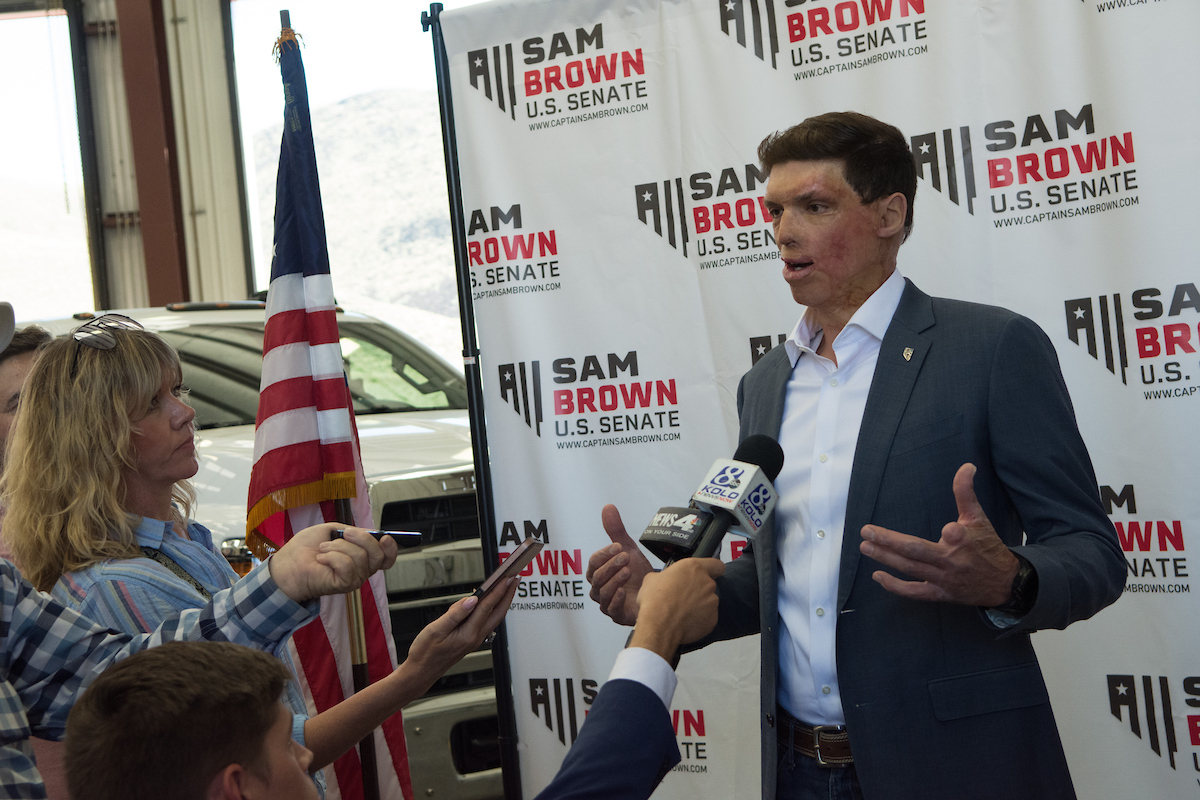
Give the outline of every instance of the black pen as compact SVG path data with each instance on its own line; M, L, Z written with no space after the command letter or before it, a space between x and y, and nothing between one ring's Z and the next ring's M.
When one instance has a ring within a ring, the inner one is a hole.
M373 530L367 532L378 540L385 536L391 537L396 543L399 548L410 548L422 545L422 534L418 532L391 531ZM331 539L340 539L344 538L344 529L337 529L332 532Z

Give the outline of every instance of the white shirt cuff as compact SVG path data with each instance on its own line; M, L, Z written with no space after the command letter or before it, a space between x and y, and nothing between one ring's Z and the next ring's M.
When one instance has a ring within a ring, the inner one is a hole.
M666 708L670 708L677 683L677 677L669 663L651 650L637 647L629 647L619 652L608 680L621 679L632 680L641 683L656 693Z
M1022 618L994 608L987 608L983 610L991 623L997 628L1003 630L1013 627L1019 623Z

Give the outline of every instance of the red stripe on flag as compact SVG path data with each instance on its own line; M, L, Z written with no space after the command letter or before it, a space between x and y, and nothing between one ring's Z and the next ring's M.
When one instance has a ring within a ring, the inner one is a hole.
M278 346L306 342L313 345L337 343L339 338L335 309L323 309L311 311L304 309L295 309L275 313L268 318L264 335L263 354Z
M346 399L346 380L341 376L314 381L310 375L277 381L261 390L256 420L256 426L275 414L298 409L314 407L318 410L332 410L345 407Z
M296 409L312 407L312 376L302 376L277 381L261 389L258 408L256 415L256 429L266 419L275 414Z
M369 585L364 585L362 595L363 618L368 652L368 665L371 684L386 678L392 671L391 656L388 650L379 609ZM412 797L411 778L407 757L406 742L402 717L397 713L387 718L381 725L394 767L405 797Z
M272 515L258 525L258 532L272 542L277 550L294 534L288 523L287 513L279 512Z
M353 473L355 469L352 444L348 441L326 444L313 440L272 448L263 454L252 471L249 493L253 505L269 494L289 487L323 480L326 474L338 474Z
M325 628L319 618L298 629L293 637L297 650L301 657L300 667L304 672L318 713L324 712L344 699L340 684L336 679L338 674L336 658ZM363 797L362 768L356 749L352 747L344 754L335 760L333 766L339 790L343 797Z

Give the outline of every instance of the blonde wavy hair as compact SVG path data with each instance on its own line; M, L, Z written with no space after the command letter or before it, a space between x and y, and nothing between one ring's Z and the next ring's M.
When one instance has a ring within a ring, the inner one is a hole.
M64 572L77 571L104 560L141 557L133 530L140 518L124 509L125 489L122 472L137 468L131 437L169 375L177 382L182 372L177 352L157 334L139 330L109 329L116 342L112 350L99 350L64 336L47 344L29 375L20 397L20 410L11 433L4 475L0 480L0 501L6 508L3 532L24 575L40 590L49 591ZM190 481L181 480L172 489L174 521L185 525L196 498Z

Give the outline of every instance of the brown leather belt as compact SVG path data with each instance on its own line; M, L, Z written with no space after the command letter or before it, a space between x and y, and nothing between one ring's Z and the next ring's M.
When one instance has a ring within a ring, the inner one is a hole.
M780 722L777 740L780 748L786 751L790 742L796 752L816 760L819 765L829 767L845 766L853 763L848 733L845 726L809 726L797 720L781 707L777 707L777 716Z

